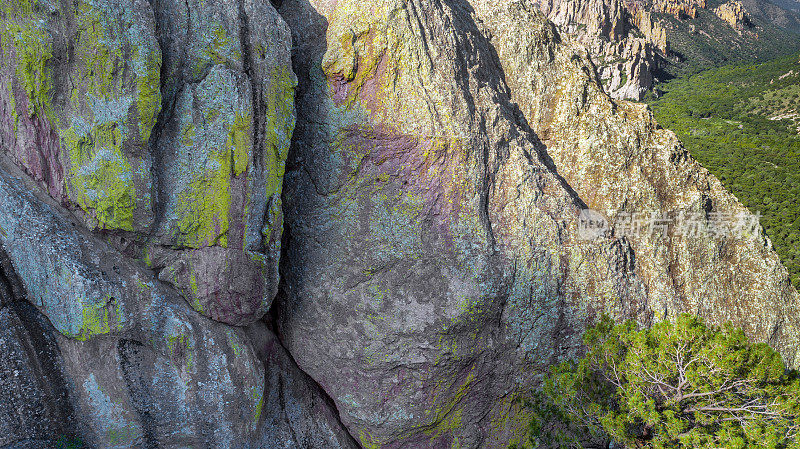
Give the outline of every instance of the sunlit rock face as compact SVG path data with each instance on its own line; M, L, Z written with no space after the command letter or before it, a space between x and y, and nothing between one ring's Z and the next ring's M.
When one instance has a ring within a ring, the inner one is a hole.
M518 4L523 8L535 8L548 17L568 38L582 43L589 49L592 61L596 67L605 89L613 98L640 100L654 87L654 74L662 63L662 59L668 50L665 31L661 23L653 19L646 7L638 2L627 2L620 0L537 0Z
M282 338L300 365L332 396L349 431L368 447L501 447L526 423L513 400L536 382L543 368L575 350L584 325L602 311L647 323L687 311L743 325L755 339L772 342L793 362L796 343L797 299L778 260L757 231L746 236L621 235L613 230L593 241L579 238L578 213L589 206L612 220L625 211L698 214L706 230L714 213L748 213L687 155L672 133L658 129L646 107L612 100L603 90L583 47L569 42L528 2L379 1L370 3L291 0L279 10L293 31L295 71L298 75L298 120L284 188L287 231L283 291L276 313Z
M752 26L748 15L742 3L736 0L731 0L713 9L713 11L718 17L727 23L740 34Z
M720 233L720 218L754 218L689 156L671 132L660 129L645 106L612 99L641 94L651 52L667 45L652 17L628 16L630 5L590 0L543 7L531 1L404 0L74 1L21 0L0 9L0 349L0 445L34 442L43 446L82 441L91 447L350 448L499 448L519 439L529 422L520 402L552 364L579 352L581 332L602 313L646 325L687 312L743 327L753 340L770 342L791 365L797 365L799 298L759 228ZM594 47L566 28L590 18L603 38L620 46ZM631 54L630 65L608 71L598 57ZM647 42L628 37L630 20L648 28ZM635 213L669 222L630 229ZM688 216L696 233L679 233L675 222Z
M589 208L603 212L612 223L621 215L634 212L656 213L661 217L669 217L679 224L677 217L693 217L698 221L697 233L678 233L678 226L672 226L668 232L636 233L627 238L636 257L635 271L647 289L649 304L656 316L667 317L677 312L687 312L707 317L712 322L732 321L758 340L771 342L791 364L796 362L798 295L789 284L786 271L763 233L749 231L733 232L713 228L717 223L726 226L737 220L755 223L755 218L719 182L691 158L672 132L658 127L647 106L626 102L615 102L602 92L580 48L561 45L557 52L547 40L533 39L521 44L518 35L542 22L533 15L523 16L514 2L499 2L480 11L489 27L514 100L542 140L558 171ZM540 58L541 54L553 54L552 58Z

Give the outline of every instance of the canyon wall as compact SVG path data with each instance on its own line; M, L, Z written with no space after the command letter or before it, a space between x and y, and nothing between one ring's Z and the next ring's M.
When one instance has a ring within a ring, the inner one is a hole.
M733 322L753 339L770 343L792 367L798 365L798 296L755 218L688 154L672 132L659 128L647 106L614 99L604 82L597 49L557 26L533 1L399 0L313 0L194 2L159 0L111 4L93 0L64 3L31 0L3 4L0 78L0 320L7 323L0 344L0 420L5 426L0 446L81 441L88 447L504 448L523 434L530 419L521 403L551 364L579 353L581 332L603 313L647 325L688 311L714 323ZM667 46L651 21L649 38L631 38L627 5L567 2L554 8L556 17L592 17L603 38L635 47L637 56ZM733 220L750 225L723 230Z

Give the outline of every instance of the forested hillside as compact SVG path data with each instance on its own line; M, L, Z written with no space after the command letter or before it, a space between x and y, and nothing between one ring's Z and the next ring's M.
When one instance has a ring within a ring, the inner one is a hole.
M698 9L696 17L680 20L668 14L655 14L666 29L670 50L658 78L664 80L685 76L729 64L752 64L765 62L800 51L800 23L796 14L777 8L771 4L764 4L750 1L746 7L748 24L739 32L722 20L709 9ZM774 8L777 15L770 18L767 6ZM711 1L709 8L725 2Z
M782 260L789 270L794 286L800 287L800 208L796 200L800 197L800 117L797 112L800 104L800 56L795 55L760 64L726 66L691 76L673 80L661 86L663 96L650 102L661 125L676 132L694 156L715 175L753 212L761 212L762 223Z

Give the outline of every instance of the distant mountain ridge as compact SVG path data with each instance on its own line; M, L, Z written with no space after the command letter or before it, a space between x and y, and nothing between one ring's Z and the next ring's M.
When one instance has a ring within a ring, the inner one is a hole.
M781 0L781 5L760 0L539 0L535 3L545 15L559 27L560 32L568 34L586 46L606 90L613 98L642 100L660 80L734 62L753 62L775 58L800 50L800 3L794 0Z
M775 0L774 3L778 6L787 10L798 12L800 12L800 2L793 0Z

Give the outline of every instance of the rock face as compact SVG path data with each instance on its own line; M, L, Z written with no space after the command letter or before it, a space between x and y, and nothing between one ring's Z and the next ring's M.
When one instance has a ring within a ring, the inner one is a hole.
M528 1L446 2L431 0L361 2L289 0L279 10L294 32L295 70L300 80L297 100L299 115L284 189L288 238L284 270L285 288L276 310L281 337L300 365L332 396L348 429L366 447L502 447L525 423L513 400L537 382L538 375L550 363L575 350L584 325L602 311L648 323L686 311L744 326L752 337L773 343L794 364L797 339L797 296L777 258L761 234L726 236L709 231L716 214L750 214L686 153L671 133L658 128L645 106L614 102L604 93L583 47L562 40L555 28ZM578 238L578 213L588 206L614 218L630 212L699 216L702 233L692 236L648 234L625 236L620 229L594 241Z
M653 74L658 68L664 55L668 50L665 31L661 24L653 19L648 10L639 8L637 4L628 5L619 0L536 0L535 5L565 33L587 46L606 89L614 98L641 100L647 92L652 89L654 81Z
M798 295L758 226L734 234L720 231L720 217L754 218L689 156L671 132L659 128L647 108L610 97L642 95L657 52L668 48L662 27L645 11L611 0L568 2L433 0L295 0L68 2L25 0L2 5L0 81L0 388L0 446L39 447L82 442L86 447L355 448L501 448L518 438L529 422L519 403L551 364L577 353L582 332L601 312L647 324L688 312L743 327L752 339L768 342L796 367L800 317ZM633 229L633 212L669 222L692 216L693 233L682 234L670 223ZM608 225L587 229L587 217ZM581 23L591 23L597 34L585 34Z
M206 319L191 311L178 296L155 281L145 269L129 261L92 236L74 229L69 217L58 213L56 206L32 195L25 184L4 171L0 175L0 185L4 194L0 199L0 226L4 231L2 242L28 294L28 298L54 326L62 358L61 366L73 387L71 391L77 414L85 427L83 437L98 447L127 447L177 444L183 441L206 441L228 447L236 440L255 432L263 394L263 376L254 353L241 331Z
M154 267L161 270L160 278L175 285L197 310L217 320L232 324L246 324L264 316L277 290L282 225L281 192L285 162L295 120L293 102L296 79L291 69L289 30L268 1L187 2L174 0L159 0L154 3L164 57L164 111L154 150L158 163L155 171L158 184L158 224L149 257Z
M696 18L698 9L707 9L707 0L657 0L653 2L653 9L657 12L671 15L680 20Z
M76 225L74 218L46 198L32 194L36 187L13 175L15 168L7 165L0 169L0 243L6 252L3 258L3 305L0 318L5 321L1 370L6 387L0 409L9 427L10 443L17 441L41 441L78 440L91 447L116 448L193 446L235 448L282 448L273 439L275 422L283 422L283 431L309 434L308 441L322 441L317 435L346 435L314 383L289 362L277 343L256 352L252 332L210 320L191 310L174 290L155 279L147 268L130 260ZM275 384L276 372L293 379L291 385ZM295 406L290 411L273 400L276 395ZM8 284L9 273L18 273L20 282ZM20 300L26 299L41 311L41 315ZM352 447L344 437L342 445L329 447Z
M735 0L731 0L717 7L713 10L716 15L727 23L738 32L741 33L747 28L751 26L751 24L747 15L744 7L741 2Z
M153 224L152 184L150 174L153 162L147 145L160 109L159 71L162 55L154 35L155 25L152 11L146 0L127 0L122 2L86 1L67 3L27 0L18 2L4 2L2 8L2 62L0 72L0 144L31 176L45 186L52 196L63 203L72 203L84 213L90 227L128 231L145 231Z
M669 51L669 45L665 28L656 20L652 16L650 12L641 9L636 11L633 23L644 35L646 39L650 42L660 51L666 55Z
M44 318L25 300L22 287L15 275L9 258L4 252L0 252L0 327L0 390L0 446L5 447L20 447L24 448L51 447L77 440L77 426L69 424L75 422L75 414L69 399L70 392L64 378L61 359L57 350L55 333Z
M515 101L544 144L558 171L589 208L601 211L610 218L632 211L656 212L660 217L691 216L700 217L712 226L692 236L673 233L636 233L624 238L632 247L636 259L634 270L648 292L648 305L654 313L668 315L681 310L707 317L713 322L732 321L747 329L750 335L775 344L788 360L797 361L792 342L797 338L797 322L791 317L797 312L798 298L769 243L762 234L733 233L713 229L714 222L721 218L731 219L751 217L750 213L712 176L689 157L672 132L659 128L646 106L625 102L614 102L602 93L585 60L580 60L580 50L563 45L549 63L535 56L553 48L534 40L522 49L514 35L538 23L532 15L528 24L519 17L519 8L510 2L493 10L487 24L513 22L521 27L491 27L493 40ZM764 311L766 297L774 313ZM737 294L731 297L729 286L735 286Z
M130 0L125 2L86 0L65 4L27 0L3 4L2 63L0 67L0 144L32 178L40 182L56 200L80 213L88 227L109 232L132 255L144 258L200 312L216 320L238 325L253 322L265 314L277 290L282 225L281 192L285 161L294 124L293 94L296 80L290 66L290 32L268 0L220 3L169 1Z
M0 319L4 325L0 341L0 446L37 448L79 443L88 448L177 447L263 448L286 447L272 432L298 435L298 443L320 447L332 435L329 447L355 447L317 386L292 365L276 343L256 354L249 330L231 326L256 322L265 314L277 290L282 222L281 191L285 160L294 125L294 77L290 60L291 37L285 23L267 0L222 3L69 1L4 2L0 10L0 254Z

